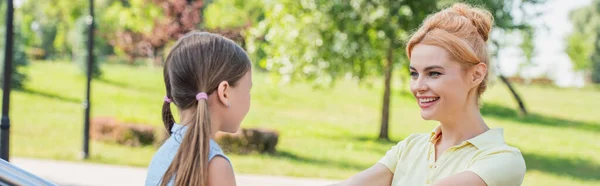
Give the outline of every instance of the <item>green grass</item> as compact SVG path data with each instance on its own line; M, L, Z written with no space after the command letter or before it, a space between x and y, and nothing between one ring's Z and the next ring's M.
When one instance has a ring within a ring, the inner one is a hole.
M277 155L230 155L236 172L243 173L344 179L374 164L394 144L411 133L429 132L437 123L422 120L413 98L394 90L392 99L390 134L393 142L375 141L379 128L381 100L381 87L362 88L349 81L340 81L338 85L330 89L315 90L303 83L282 86L269 83L269 78L263 74L255 73L251 111L243 123L242 127L266 127L278 130L281 134ZM579 90L529 86L517 86L531 114L528 118L520 118L514 109L516 105L504 85L496 84L484 96L484 106L482 111L487 122L491 127L504 127L507 142L521 149L526 159L528 170L524 185L600 185L600 115L597 108L600 103L600 90L593 88ZM83 109L81 105L84 94L85 79L73 64L61 63L35 62L26 69L31 79L27 82L25 91L14 91L11 98L11 155L16 156L80 161L82 143ZM104 116L115 117L125 122L140 123L162 127L160 111L164 94L161 69L145 67L131 67L119 65L104 65L104 79L92 81L92 117ZM113 144L91 142L91 162L147 166L156 148L152 147L129 148Z

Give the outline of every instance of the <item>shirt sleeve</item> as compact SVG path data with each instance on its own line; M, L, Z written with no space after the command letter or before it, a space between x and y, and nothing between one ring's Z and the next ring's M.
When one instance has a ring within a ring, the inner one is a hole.
M411 137L408 137L408 138L402 141L401 141L396 145L386 152L385 156L381 158L378 162L379 163L384 165L393 173L394 173L398 162L400 157L406 146L407 140Z
M505 149L491 152L481 155L475 159L473 164L467 170L476 173L488 186L518 186L522 184L526 170L526 165L521 153L521 152L515 149Z

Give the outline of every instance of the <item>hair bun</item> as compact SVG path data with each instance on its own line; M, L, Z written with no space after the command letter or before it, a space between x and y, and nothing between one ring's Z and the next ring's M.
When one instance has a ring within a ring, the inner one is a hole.
M478 32L485 41L487 41L489 37L489 33L491 30L493 21L493 17L490 12L479 8L474 8L466 4L460 3L455 3L451 9L460 15L465 17L469 19L477 29Z

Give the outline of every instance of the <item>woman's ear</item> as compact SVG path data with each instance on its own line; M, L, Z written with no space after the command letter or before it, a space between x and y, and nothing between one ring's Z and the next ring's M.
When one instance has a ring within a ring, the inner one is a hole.
M222 81L217 88L217 93L218 99L220 103L227 107L229 107L229 103L228 96L230 95L230 91L231 87L227 81Z
M470 80L469 81L472 85L473 87L478 86L479 86L479 84L483 82L483 81L487 75L487 65L483 63L479 63L477 64L471 68L470 76Z

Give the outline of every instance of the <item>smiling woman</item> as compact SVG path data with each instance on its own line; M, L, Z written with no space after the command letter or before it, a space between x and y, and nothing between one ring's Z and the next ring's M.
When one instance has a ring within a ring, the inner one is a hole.
M339 184L340 185L379 185L383 186L416 185L442 185L507 186L520 185L524 179L525 169L525 162L519 149L509 146L504 142L503 129L499 128L490 129L482 118L478 104L482 93L486 90L489 58L487 52L486 43L493 24L492 15L488 11L460 3L429 16L418 31L410 38L406 50L410 61L411 89L421 109L421 117L426 120L434 120L440 123L432 132L423 134L412 134L392 148L380 160L377 164Z

